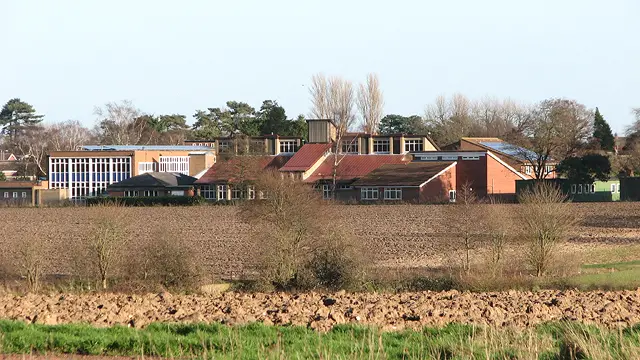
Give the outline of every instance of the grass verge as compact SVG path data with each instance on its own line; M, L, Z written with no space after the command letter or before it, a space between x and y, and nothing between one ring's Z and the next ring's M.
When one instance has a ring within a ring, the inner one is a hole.
M561 280L566 286L573 287L583 290L599 289L604 290L633 289L640 287L640 260L634 260L636 261L594 264L588 264L581 266L582 274L562 279Z
M258 323L234 327L217 324L153 324L143 329L121 327L97 328L86 325L65 325L49 326L2 320L0 324L0 354L70 354L93 355L156 356L169 358L264 359L288 358L299 359L422 359L426 358L443 359L640 359L640 326L619 330L615 330L570 323L545 324L528 330L502 329L454 324L439 329L426 328L421 331L382 332L376 329L354 326L338 326L326 333L319 333L303 327L280 327L266 326Z

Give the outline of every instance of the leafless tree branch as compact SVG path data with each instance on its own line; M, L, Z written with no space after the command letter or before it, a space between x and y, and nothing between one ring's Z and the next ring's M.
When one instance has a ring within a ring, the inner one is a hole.
M358 108L362 117L363 121L362 127L364 132L374 134L378 133L378 127L383 114L384 99L379 84L378 76L375 74L368 74L367 79L365 84L360 84L358 93L357 102Z

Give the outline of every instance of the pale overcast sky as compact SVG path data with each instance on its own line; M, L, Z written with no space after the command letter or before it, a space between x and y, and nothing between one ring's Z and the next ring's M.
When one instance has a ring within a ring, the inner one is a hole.
M378 72L386 100L385 113L423 114L424 106L438 95L459 92L476 99L486 95L533 103L551 97L567 97L599 109L618 133L632 120L631 107L640 107L640 0L429 0L417 1L393 0L226 0L0 0L0 70L0 103L17 96L35 106L50 122L77 119L90 126L94 123L93 106L128 98L146 113L181 113L190 116L198 109L223 106L227 100L245 101L258 108L263 99L276 99L292 117L309 111L308 84L313 73L320 72L359 81L369 72Z

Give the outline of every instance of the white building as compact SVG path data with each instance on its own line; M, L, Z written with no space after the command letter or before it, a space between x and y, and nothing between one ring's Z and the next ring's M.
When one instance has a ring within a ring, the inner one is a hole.
M188 146L143 146L111 145L109 146L84 146L78 151L60 151L50 153L48 162L49 168L49 189L56 189L67 188L70 199L79 199L104 194L108 185L116 183L134 176L155 171L180 173L192 176L198 175L215 163L215 156L210 147Z

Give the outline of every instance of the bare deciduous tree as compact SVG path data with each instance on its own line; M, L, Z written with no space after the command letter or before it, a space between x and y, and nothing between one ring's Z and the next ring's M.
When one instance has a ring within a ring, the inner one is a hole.
M53 124L47 127L48 136L50 147L50 151L72 151L77 150L78 147L89 144L93 139L93 135L90 130L85 127L77 120L69 120L64 122Z
M573 100L559 99L551 99L540 102L533 110L527 122L522 125L523 134L513 140L523 148L515 148L519 156L532 166L535 179L545 179L552 170L547 165L552 162L557 162L576 154L586 143L592 132L593 113L583 105Z
M567 239L570 231L576 221L576 215L567 202L567 198L558 187L546 182L537 182L532 188L525 191L519 196L519 223L523 232L522 237L527 240L526 258L537 276L543 276L551 265L558 245Z
M425 112L425 120L428 128L431 129L432 136L439 145L447 145L459 140L463 136L473 136L476 132L475 125L471 114L472 106L468 98L461 94L454 94L449 101L443 96L438 96L435 100L433 104L427 105Z
M17 244L17 264L21 274L26 278L30 292L37 292L40 286L40 280L44 272L44 258L46 253L45 248L45 244L38 239L32 237L24 240Z
M126 242L126 238L122 227L124 222L120 213L116 209L115 214L118 215L114 217L113 207L106 206L103 208L112 213L99 221L95 228L89 244L90 257L94 263L97 272L103 289L107 289L107 281L116 262L120 260L120 253Z
M478 128L479 132L475 135L483 137L496 137L503 138L508 137L513 132L519 132L527 111L525 107L509 99L501 99L489 97L485 97L472 105L472 117Z
M31 126L21 131L20 139L14 145L16 150L21 156L21 160L25 168L25 175L27 175L29 165L32 164L36 166L36 173L43 175L47 175L46 164L46 157L48 150L48 134L45 128L41 126Z
M244 202L241 206L241 216L255 231L253 237L259 245L259 267L262 279L270 285L283 289L301 286L311 286L315 284L303 284L310 279L302 279L307 275L318 285L331 283L330 279L321 279L327 273L322 271L305 275L305 271L312 269L320 269L316 256L321 256L323 260L341 264L334 269L341 269L342 285L350 276L345 272L353 270L351 266L354 256L344 256L352 253L348 251L351 245L343 234L337 235L338 226L331 226L332 220L330 206L321 200L317 192L301 182L283 178L279 173L266 171L255 182L256 190L263 194L263 199ZM342 255L333 258L338 252ZM342 251L330 251L338 248ZM335 274L328 274L332 276L339 276Z
M491 199L491 205L483 210L482 216L487 226L487 235L489 248L489 252L487 258L487 264L492 277L495 278L501 276L504 268L506 247L508 243L511 229L511 224L508 212L509 210L502 205L497 199Z
M97 132L102 143L118 145L134 145L142 143L150 141L150 137L145 136L149 129L148 121L142 117L143 113L128 100L124 100L119 103L113 102L105 104L103 108L99 107L95 108L94 112L98 118Z
M355 120L354 108L355 100L353 85L350 81L335 76L328 79L322 74L313 75L311 92L312 104L311 115L317 118L326 119L332 119L336 128L336 138L333 147L333 151L334 155L333 160L332 191L334 199L336 195L337 179L337 169L345 154L340 155L341 152L343 139L349 130L353 125ZM356 135L351 141L352 142L357 141Z
M365 84L360 84L357 99L357 105L363 120L362 128L365 133L377 134L380 121L382 119L384 102L383 95L379 85L378 75L374 74L368 74L367 79Z
M463 252L462 267L464 272L468 275L471 269L471 251L476 248L477 243L479 239L477 219L479 214L478 210L478 198L474 191L470 182L465 182L462 186L456 198L456 204L451 206L453 213L451 220L456 222L458 231L457 236L459 242L460 248Z
M312 81L310 89L310 93L312 102L312 105L310 114L312 118L323 119L333 119L333 114L329 97L329 83L324 74L319 73L312 76Z

